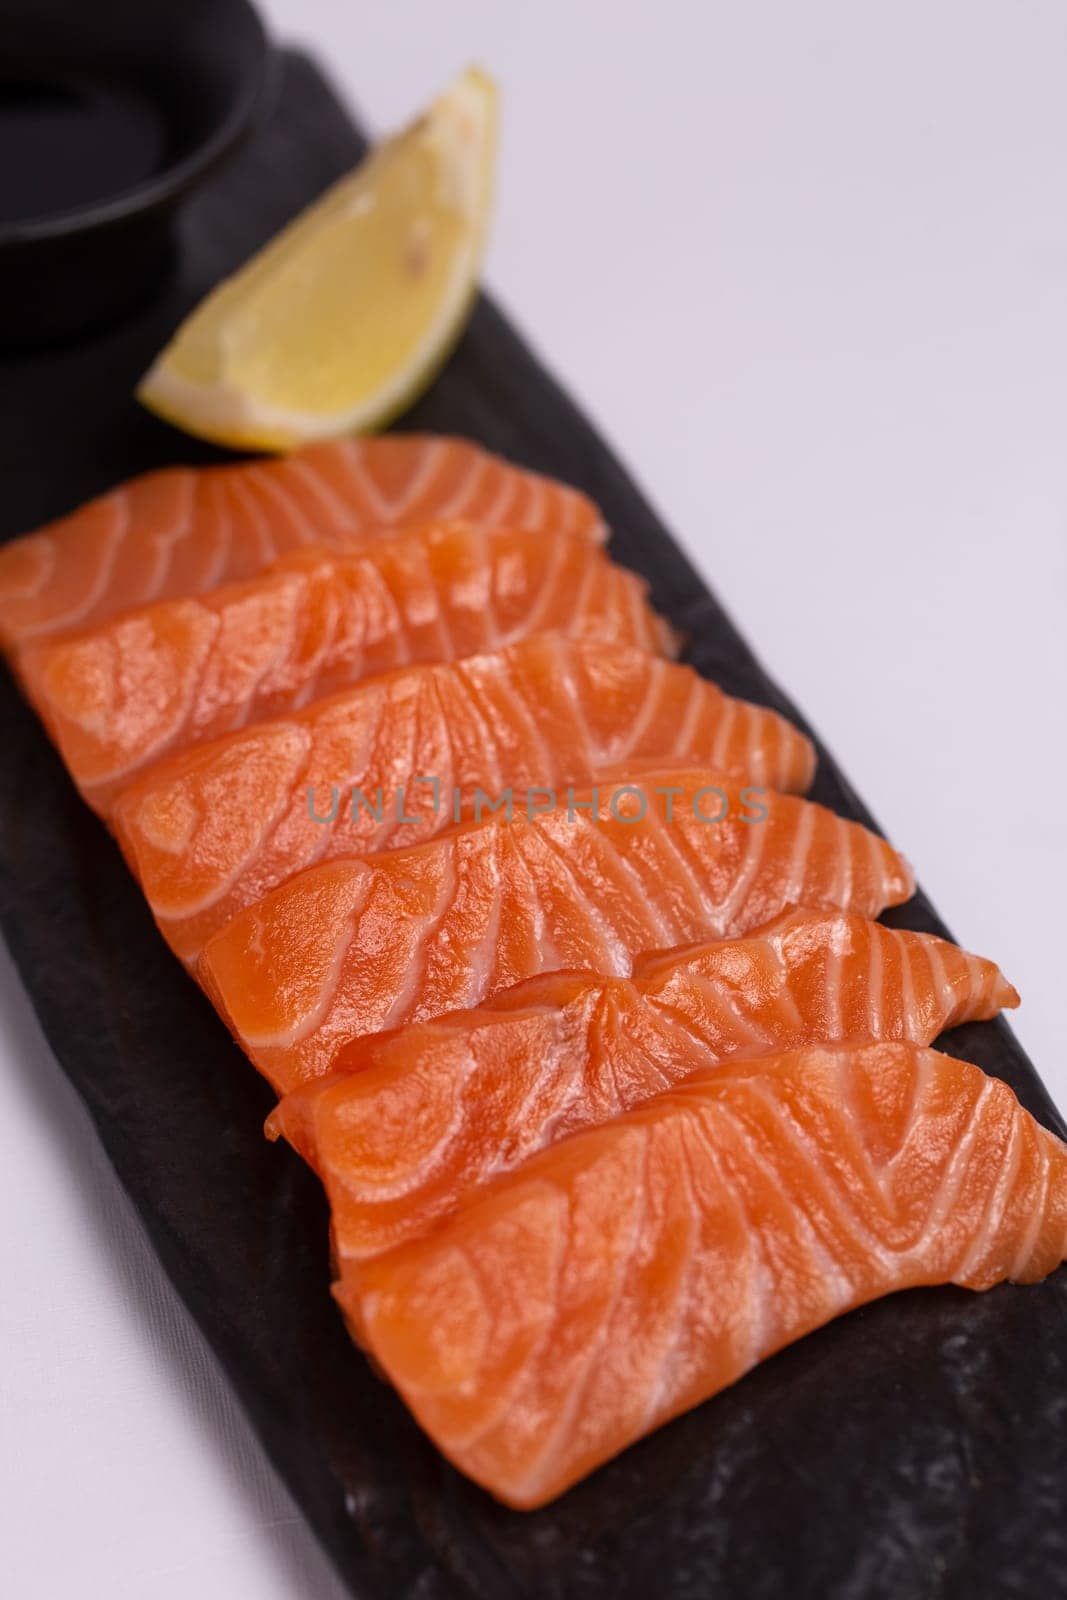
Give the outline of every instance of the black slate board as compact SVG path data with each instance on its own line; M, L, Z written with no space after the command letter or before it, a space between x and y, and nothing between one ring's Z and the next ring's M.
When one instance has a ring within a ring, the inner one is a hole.
M1067 1595L1067 1270L1037 1288L907 1293L853 1314L772 1359L731 1390L635 1447L548 1509L526 1516L505 1511L449 1468L349 1343L329 1296L325 1206L315 1182L288 1149L266 1145L259 1130L272 1098L163 945L109 838L79 801L37 724L4 674L0 692L0 923L53 1048L80 1093L168 1272L223 1362L269 1453L357 1597L565 1600L726 1600ZM189 211L176 274L138 319L80 346L0 365L0 534L16 534L137 470L214 455L152 420L129 399L132 384L183 312L360 154L361 140L316 69L305 57L285 55L272 117L242 157ZM691 637L691 661L730 690L795 715L624 472L493 306L483 298L457 355L405 425L467 434L514 458L579 485L600 503L615 531L613 553L650 579L658 606ZM1063 1131L1041 1083L1005 1024L961 1028L945 1044L1008 1080L1033 1112ZM852 818L871 819L824 749L815 796ZM946 931L921 895L892 918L897 924Z

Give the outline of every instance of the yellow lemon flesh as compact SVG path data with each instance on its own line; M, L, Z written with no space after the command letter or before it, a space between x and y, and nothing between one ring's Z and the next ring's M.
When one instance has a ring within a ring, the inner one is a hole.
M383 143L198 306L157 359L137 389L138 399L160 415L191 433L237 448L285 450L312 440L379 427L411 403L433 377L461 333L473 301L490 208L496 139L496 91L489 76L470 68L408 129Z

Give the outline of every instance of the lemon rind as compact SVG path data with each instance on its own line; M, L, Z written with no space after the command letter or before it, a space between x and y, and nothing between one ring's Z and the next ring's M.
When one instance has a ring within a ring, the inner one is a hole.
M429 111L454 115L473 108L477 129L469 158L461 164L460 181L471 186L475 197L468 248L456 255L453 271L423 340L389 380L345 409L320 413L278 404L223 381L203 384L176 371L170 358L184 330L180 329L139 383L136 397L158 415L197 436L237 448L284 450L343 434L380 429L413 402L431 382L459 340L477 294L477 271L483 254L492 195L492 170L497 118L495 84L480 68L470 68L444 93ZM273 252L290 231L296 233L305 219L300 216L266 247L264 253ZM315 204L326 204L349 179L342 179ZM237 276L256 268L255 258Z

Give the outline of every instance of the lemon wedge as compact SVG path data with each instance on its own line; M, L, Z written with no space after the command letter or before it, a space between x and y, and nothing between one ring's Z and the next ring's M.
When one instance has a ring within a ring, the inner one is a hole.
M136 395L151 410L191 433L237 448L286 450L308 441L378 428L407 406L426 387L458 339L473 303L490 210L496 143L496 90L490 77L473 67L462 74L408 129L382 143L193 311L141 381Z

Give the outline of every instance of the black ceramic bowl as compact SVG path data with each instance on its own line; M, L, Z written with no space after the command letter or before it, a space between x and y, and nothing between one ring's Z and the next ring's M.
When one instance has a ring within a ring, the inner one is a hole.
M148 295L168 267L177 204L233 151L254 122L268 77L269 51L264 29L248 0L0 0L0 343L9 346L56 341L116 318Z

